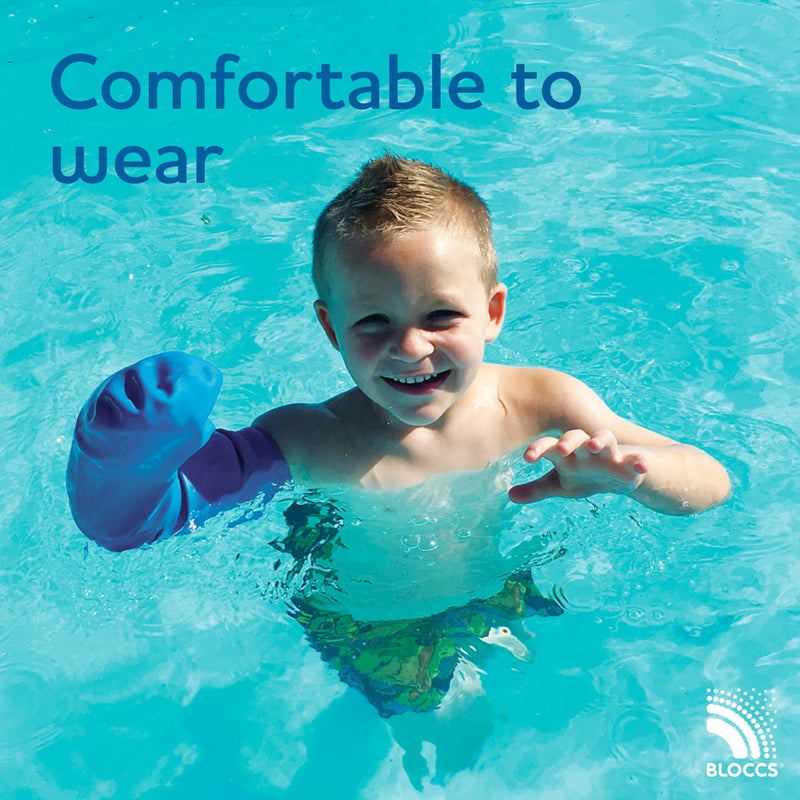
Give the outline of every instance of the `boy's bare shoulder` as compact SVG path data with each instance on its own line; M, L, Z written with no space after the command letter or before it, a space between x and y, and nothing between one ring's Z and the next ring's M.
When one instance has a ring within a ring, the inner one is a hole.
M341 476L342 460L346 458L351 448L347 432L340 418L328 407L328 403L314 404L302 404L298 403L279 407L262 414L252 424L266 431L274 439L290 468L294 480L301 482L311 479L316 481L323 480L328 474Z
M565 431L573 429L581 429L591 434L602 429L612 430L620 443L652 445L663 445L672 443L671 439L641 427L615 414L593 390L578 378L556 370L545 368L515 368L505 367L500 383L508 405L533 424L537 435L549 431Z
M573 376L553 369L540 367L503 367L499 382L500 394L509 408L529 421L541 432L553 429L565 430L573 427L600 426L611 421L615 416L595 392L584 383Z
M507 406L527 416L535 415L544 421L560 416L559 410L565 410L599 399L588 387L579 380L565 373L553 369L540 367L520 367L494 366L498 371L498 384L500 397Z

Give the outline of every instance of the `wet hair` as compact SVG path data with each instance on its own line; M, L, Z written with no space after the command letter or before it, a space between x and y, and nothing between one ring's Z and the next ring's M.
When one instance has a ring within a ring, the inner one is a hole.
M318 218L314 229L312 278L319 296L324 299L329 295L328 272L330 250L343 243L364 241L374 238L389 238L413 231L436 228L453 229L473 237L481 262L481 278L489 293L497 283L497 255L493 244L490 215L486 204L473 189L431 164L386 153L365 164L355 179L327 205Z

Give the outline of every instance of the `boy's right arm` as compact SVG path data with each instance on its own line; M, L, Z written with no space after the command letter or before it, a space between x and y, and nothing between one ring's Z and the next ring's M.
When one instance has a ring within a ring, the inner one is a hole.
M266 433L251 427L236 432L216 430L209 419L222 382L221 372L204 360L173 351L148 358L112 375L97 388L78 416L67 473L67 487L72 513L79 528L90 538L110 550L119 551L137 547L180 530L195 512L205 512L213 503L228 506L255 496L260 491L274 491L289 479L289 471L275 443Z

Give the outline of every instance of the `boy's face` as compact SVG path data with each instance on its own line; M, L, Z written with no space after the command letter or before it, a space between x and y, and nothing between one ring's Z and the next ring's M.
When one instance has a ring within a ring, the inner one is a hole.
M489 295L480 276L480 259L470 236L460 230L435 229L412 231L399 236L343 244L330 250L328 268L329 300L315 302L318 317L331 342L340 351L348 371L361 391L395 420L410 427L435 424L461 398L473 382L482 364L485 343L497 337L504 316L506 289L499 283Z

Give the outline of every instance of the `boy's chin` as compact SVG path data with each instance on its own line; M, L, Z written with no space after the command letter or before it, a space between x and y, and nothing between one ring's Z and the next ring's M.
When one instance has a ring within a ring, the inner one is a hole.
M435 416L405 415L398 415L390 411L388 413L392 416L394 423L401 426L418 428L419 427L427 427L435 425L441 418L442 415Z
M411 408L383 407L384 412L391 417L396 424L411 427L424 427L433 426L441 420L449 409L450 405L439 402L427 405L417 408Z
M406 427L423 427L434 426L442 420L458 398L451 393L438 391L424 398L420 396L416 398L417 402L409 394L407 402L397 402L396 398L387 395L386 389L375 391L373 387L369 387L372 391L365 391L366 387L360 387L362 392L368 397L390 425Z

